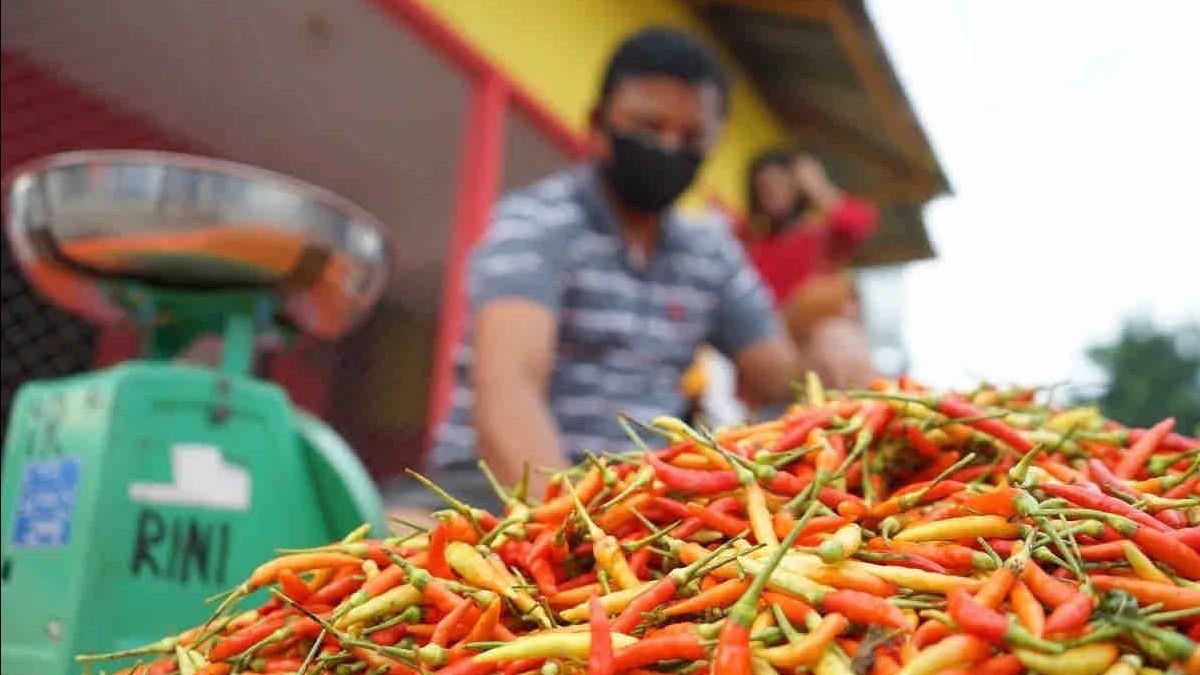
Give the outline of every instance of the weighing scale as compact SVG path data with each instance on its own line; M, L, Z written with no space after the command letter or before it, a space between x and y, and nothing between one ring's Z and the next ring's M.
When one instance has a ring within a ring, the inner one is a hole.
M334 194L283 175L231 162L160 152L98 151L59 154L19 167L6 179L6 231L12 251L32 286L52 302L99 325L135 325L144 339L144 357L101 371L23 385L16 396L4 446L0 535L3 575L0 669L7 675L53 675L80 672L74 654L129 648L196 624L198 602L234 585L279 546L308 546L332 541L365 522L382 532L382 507L377 491L352 450L325 424L295 408L280 387L251 376L256 336L272 331L334 339L354 326L373 307L385 283L389 257L384 225L369 214ZM221 360L215 368L189 364L178 358L197 338L221 335Z

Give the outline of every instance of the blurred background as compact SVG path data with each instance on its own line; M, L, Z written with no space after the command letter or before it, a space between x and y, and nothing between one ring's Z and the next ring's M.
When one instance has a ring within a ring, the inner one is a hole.
M1099 400L1109 414L1135 424L1173 413L1184 430L1200 424L1200 215L1195 207L1200 107L1189 73L1198 56L1191 32L1200 17L1195 3L1021 3L824 0L531 0L396 0L167 3L121 0L101 4L49 0L3 4L3 170L52 152L90 148L159 148L233 159L288 173L346 196L386 222L398 243L388 289L365 325L333 345L306 338L263 355L259 373L285 386L295 403L331 422L380 480L417 463L449 398L450 350L462 328L459 295L465 258L495 196L577 160L600 69L612 48L629 32L650 24L684 27L715 45L736 79L726 135L686 200L686 207L735 221L746 215L745 170L752 156L770 146L797 143L820 158L835 182L880 207L881 229L857 254L854 270L876 368L943 386L968 386L980 380L1050 386L1065 400ZM3 255L3 420L19 384L120 362L138 352L137 336L117 328L96 329L43 302L24 282L5 243Z

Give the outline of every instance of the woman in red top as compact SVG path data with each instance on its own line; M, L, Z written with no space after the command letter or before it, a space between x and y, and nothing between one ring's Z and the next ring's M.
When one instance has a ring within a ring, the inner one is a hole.
M775 150L763 154L754 161L749 172L750 221L739 234L748 255L773 294L795 342L815 357L817 371L835 387L866 385L875 374L870 366L866 336L859 320L860 309L852 281L846 270L856 249L873 234L879 218L873 205L845 193L830 180L820 162L810 155Z

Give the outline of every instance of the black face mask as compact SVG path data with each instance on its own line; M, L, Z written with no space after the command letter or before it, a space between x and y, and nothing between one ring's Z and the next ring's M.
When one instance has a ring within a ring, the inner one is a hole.
M626 205L639 211L657 213L666 209L692 182L703 160L703 156L697 151L687 148L670 150L639 135L623 133L611 129L606 132L611 142L612 158L602 166L604 179Z

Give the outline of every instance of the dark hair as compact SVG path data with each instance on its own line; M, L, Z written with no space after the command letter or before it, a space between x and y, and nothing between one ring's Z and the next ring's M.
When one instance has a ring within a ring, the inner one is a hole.
M749 206L749 213L753 215L761 213L761 204L756 185L756 180L760 172L768 167L779 166L790 168L799 153L796 149L772 148L761 153L753 159L747 172L747 202Z
M677 77L693 85L712 84L718 89L722 114L726 111L728 95L728 80L712 51L695 37L675 29L656 27L641 30L626 38L618 47L610 59L602 79L598 106L602 108L618 85L628 78L646 75L665 75Z

